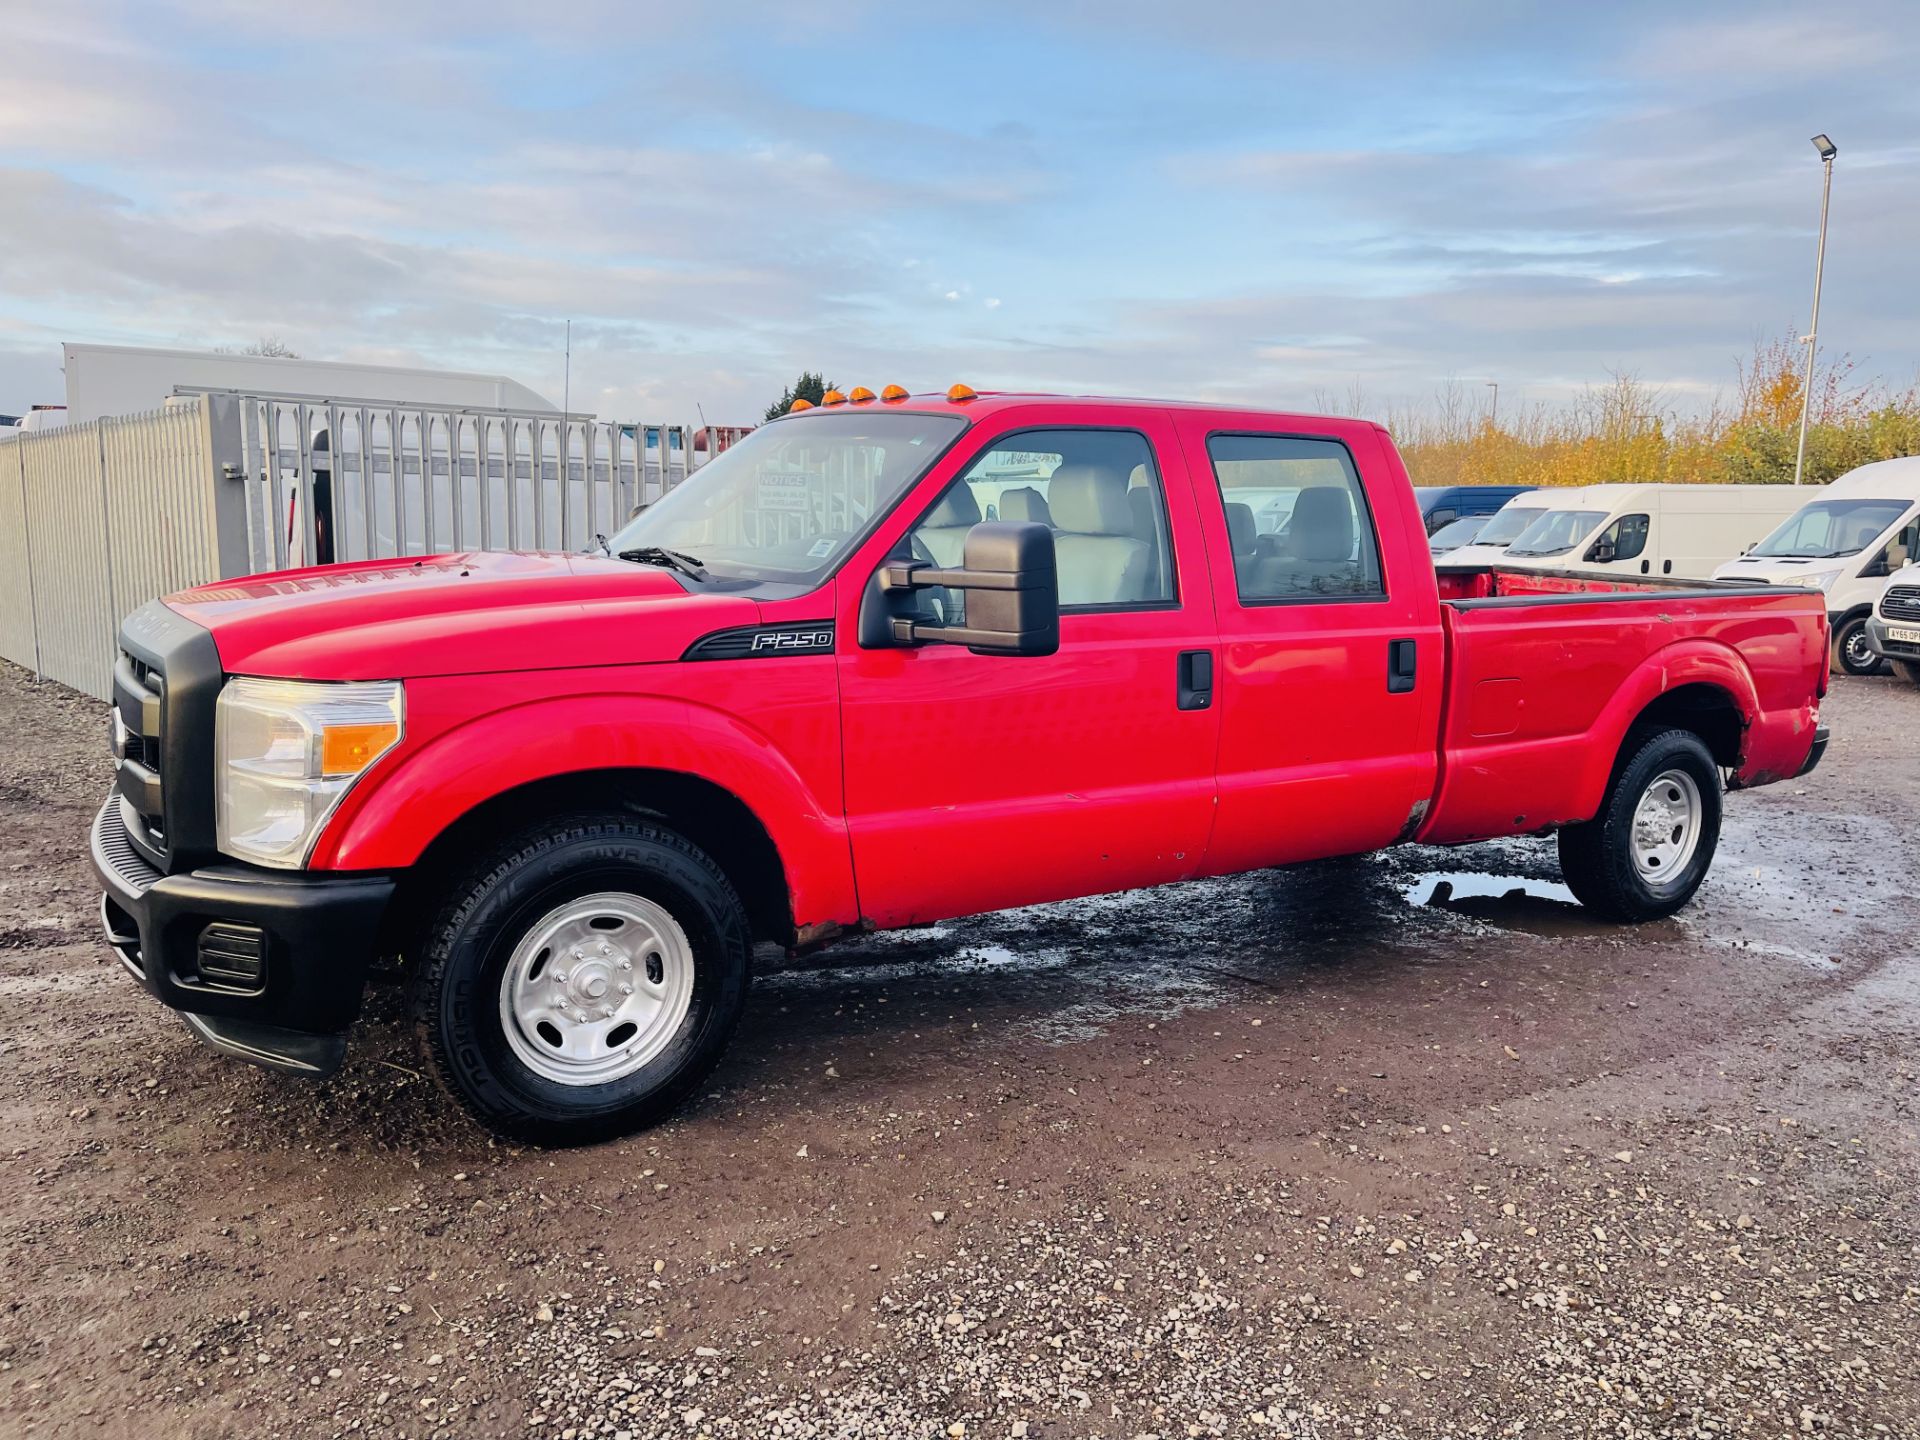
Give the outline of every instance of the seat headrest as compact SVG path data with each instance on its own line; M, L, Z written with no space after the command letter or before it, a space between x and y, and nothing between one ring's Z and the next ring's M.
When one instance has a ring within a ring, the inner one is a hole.
M998 502L998 515L1001 520L1013 522L1034 522L1052 525L1052 516L1046 499L1035 487L1023 486L1003 492Z
M1128 499L1128 479L1115 471L1088 464L1062 464L1050 476L1048 500L1058 529L1070 533L1134 537L1133 509Z
M1292 514L1290 529L1294 550L1305 560L1317 562L1342 561L1351 558L1353 542L1352 502L1345 487L1328 485L1309 488L1299 492Z
M1231 550L1235 556L1244 557L1252 555L1257 550L1258 538L1256 522L1251 506L1241 502L1228 502L1224 505Z
M1127 497L1132 513L1133 533L1136 538L1152 544L1157 540L1157 525L1155 497L1154 491L1148 488L1129 486Z
M970 486L963 481L956 481L947 491L922 523L925 527L946 528L970 526L981 522L982 515Z

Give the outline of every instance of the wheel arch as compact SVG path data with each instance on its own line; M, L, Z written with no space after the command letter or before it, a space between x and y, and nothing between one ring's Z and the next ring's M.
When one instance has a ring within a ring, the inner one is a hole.
M791 947L797 939L786 866L767 827L741 797L703 776L670 770L628 767L569 771L530 780L486 798L454 819L429 842L414 863L401 873L389 915L385 946L388 953L408 953L454 880L481 855L548 818L605 813L654 819L702 848L725 873L744 903L753 938Z
M446 728L408 750L355 787L322 835L311 866L319 870L385 870L417 890L415 870L439 871L449 856L549 815L596 809L655 814L713 855L743 892L758 934L790 944L819 938L859 919L844 819L838 812L837 775L819 777L835 786L829 800L817 795L778 746L734 717L700 705L661 697L586 695L509 706ZM775 876L781 889L777 906L768 895Z

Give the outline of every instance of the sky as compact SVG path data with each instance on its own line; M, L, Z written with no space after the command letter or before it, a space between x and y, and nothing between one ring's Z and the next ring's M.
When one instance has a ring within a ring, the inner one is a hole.
M1808 136L1826 130L1838 143L1821 346L1900 386L1920 376L1920 22L1912 0L1822 4L1564 4L1099 0L943 5L312 0L290 5L221 0L0 0L0 413L62 398L61 341L213 348L275 335L306 357L500 372L607 419L750 422L803 367L847 386L1026 388L1383 412L1456 396L1555 405L1618 371L1638 375L1684 411L1726 392L1753 343L1806 328L1821 172Z

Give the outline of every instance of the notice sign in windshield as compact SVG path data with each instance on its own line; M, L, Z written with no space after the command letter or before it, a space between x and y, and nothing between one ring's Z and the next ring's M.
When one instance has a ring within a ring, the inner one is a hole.
M759 477L758 500L760 508L767 510L790 511L807 511L811 509L811 492L813 477L805 472L766 472Z

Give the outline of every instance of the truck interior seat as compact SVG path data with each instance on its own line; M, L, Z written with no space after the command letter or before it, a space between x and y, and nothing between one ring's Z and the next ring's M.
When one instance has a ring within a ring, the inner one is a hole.
M1264 596L1313 591L1321 580L1351 574L1354 536L1352 502L1344 486L1316 486L1302 490L1297 496L1283 544L1278 553L1262 556L1254 566L1245 592Z
M1033 486L1022 486L1002 493L998 502L998 517L1003 521L1053 525L1052 515L1045 496Z
M1250 505L1237 502L1227 502L1224 506L1231 551L1237 560L1251 559L1258 551L1260 538L1258 534L1254 515Z
M970 486L963 481L951 485L916 532L941 568L952 569L962 566L966 534L974 524L980 523L982 514Z
M1153 546L1137 538L1126 477L1118 471L1090 464L1063 464L1050 476L1049 501L1056 528L1055 540L1060 602L1063 606L1138 602L1153 596Z

